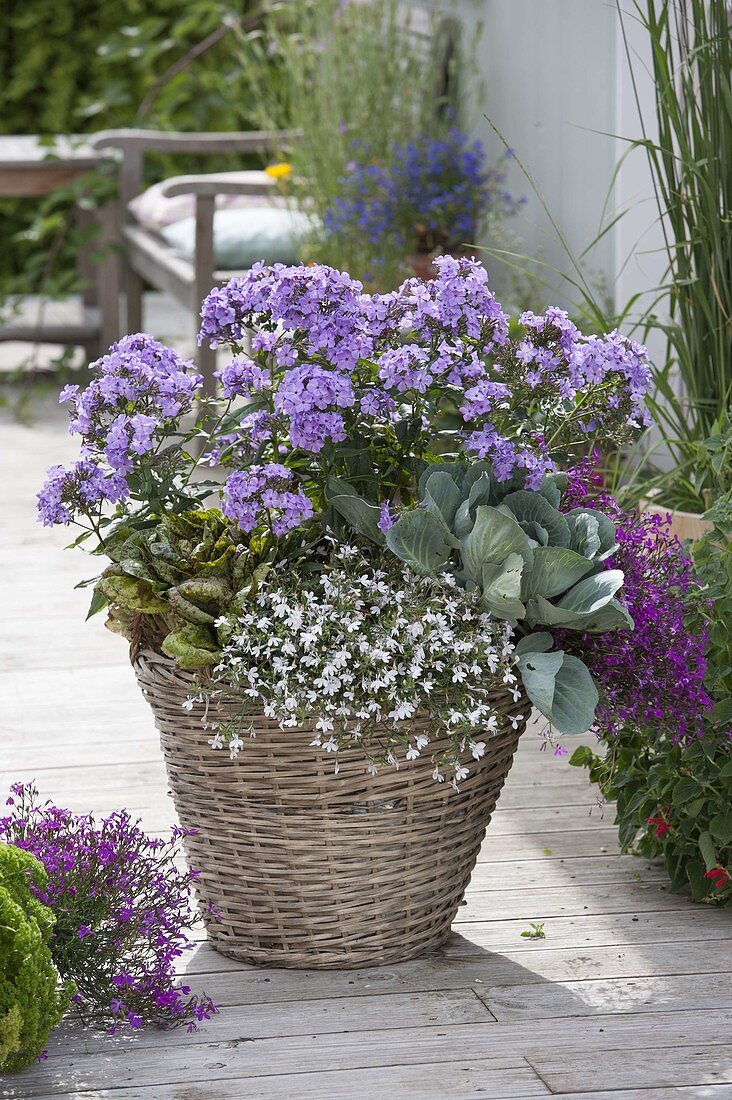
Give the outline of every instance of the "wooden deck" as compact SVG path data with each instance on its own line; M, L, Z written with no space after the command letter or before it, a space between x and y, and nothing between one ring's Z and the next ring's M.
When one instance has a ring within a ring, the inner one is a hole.
M729 916L669 894L661 871L631 857L619 857L611 811L601 816L583 774L540 752L538 738L526 734L450 941L441 954L399 966L353 972L296 972L243 967L225 959L202 942L186 961L193 985L206 989L222 1007L216 1019L195 1034L149 1032L111 1041L67 1023L55 1033L45 1062L0 1083L2 1097L88 1097L103 1100L239 1100L243 1098L470 1098L565 1097L569 1100L672 1100L732 1098L732 922ZM11 780L34 777L43 794L78 809L108 810L122 804L139 813L150 830L164 829L174 817L150 713L137 690L122 641L106 632L100 619L84 624L88 594L71 586L92 571L80 555L61 552L65 532L48 532L34 524L34 496L46 467L73 455L62 416L47 403L29 428L1 413L0 608L0 798ZM544 922L546 939L533 941L520 936L532 921Z

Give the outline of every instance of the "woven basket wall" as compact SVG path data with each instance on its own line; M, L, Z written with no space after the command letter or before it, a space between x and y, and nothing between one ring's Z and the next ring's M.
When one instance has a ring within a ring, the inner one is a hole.
M282 729L260 715L252 717L256 732L235 760L208 745L211 732L202 728L203 705L182 709L193 678L164 656L143 649L134 661L138 681L152 708L161 739L175 804L182 826L198 830L186 843L189 862L201 871L199 896L219 910L223 919L208 922L208 935L218 951L242 961L294 968L350 968L388 964L418 956L443 944L469 881L483 837L525 724L487 740L486 756L470 763L470 775L457 794L449 783L435 783L429 753L396 769L385 767L373 778L366 773L364 756L354 749L339 753L340 773L333 775L334 758L308 745L313 735L304 729ZM503 695L496 697L495 708L505 714L528 713L528 708ZM208 719L219 720L226 713L223 703Z

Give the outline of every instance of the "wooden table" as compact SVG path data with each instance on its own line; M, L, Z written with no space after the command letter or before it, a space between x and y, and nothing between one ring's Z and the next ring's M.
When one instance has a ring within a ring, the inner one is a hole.
M79 265L86 284L82 293L83 320L76 324L11 324L0 326L0 341L40 342L83 346L90 357L95 357L119 337L119 265L115 249L119 239L117 202L110 202L92 213L77 210L76 217L99 226L99 232L79 257ZM0 136L0 197L44 197L90 172L117 173L117 163L113 155L93 149L80 137L57 137L51 146L37 135ZM102 251L102 259L93 259L92 254Z

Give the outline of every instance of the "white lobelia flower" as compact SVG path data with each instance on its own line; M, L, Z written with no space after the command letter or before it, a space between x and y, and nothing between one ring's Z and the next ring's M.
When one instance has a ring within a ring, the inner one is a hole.
M517 685L510 631L481 610L476 597L445 579L421 578L390 557L374 563L354 547L337 548L330 559L323 555L324 570L304 579L286 566L275 566L239 619L214 674L214 683L236 686L250 710L254 707L285 729L315 722L313 746L330 753L361 742L374 770L384 761L397 768L400 759L414 760L429 747L430 737L410 731L409 721L419 710L428 714L434 737L448 737L453 750L435 766L435 781L444 782L463 743L477 759L486 751L484 737L498 727L490 706L491 685ZM206 688L202 698L207 704L219 687Z

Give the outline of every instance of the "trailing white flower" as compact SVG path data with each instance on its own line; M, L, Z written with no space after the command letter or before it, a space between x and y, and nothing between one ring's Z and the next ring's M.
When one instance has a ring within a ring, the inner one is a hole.
M307 725L313 731L310 743L336 758L343 748L361 745L370 769L386 762L395 768L429 750L432 741L447 735L450 751L432 754L436 780L441 782L443 767L459 779L468 775L468 764L459 760L467 752L477 761L485 752L485 743L503 724L493 707L494 692L518 689L510 627L483 611L476 595L457 588L450 577L423 578L389 555L369 562L355 546L338 547L320 571L294 575L291 570L272 571L236 620L226 624L230 637L206 694L219 694L232 684L244 698L242 725L254 706L278 722L282 729ZM243 748L236 720L219 734L226 738L232 757ZM414 732L415 717L426 715L429 725Z

